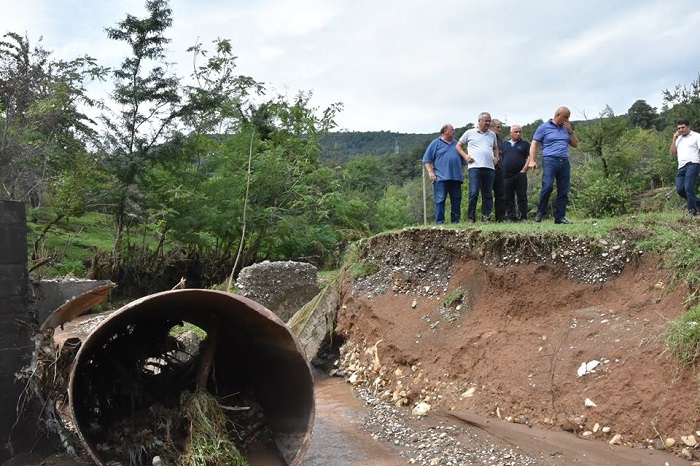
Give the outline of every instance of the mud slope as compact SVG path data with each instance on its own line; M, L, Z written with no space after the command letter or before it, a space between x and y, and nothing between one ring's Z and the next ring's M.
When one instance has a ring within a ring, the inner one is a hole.
M356 385L367 386L384 399L411 409L421 402L429 403L432 412L464 412L556 430L567 430L583 437L638 447L662 448L668 437L678 442L671 449L680 453L682 436L696 435L699 403L697 380L691 370L680 370L665 349L661 336L667 322L684 312L685 286L671 287L669 271L660 268L660 258L635 249L633 237L623 231L611 238L595 241L544 235L514 238L495 232L415 229L373 238L363 245L357 262L373 273L357 280L346 276L336 332L344 341L338 371ZM599 361L593 371L579 376L581 364Z

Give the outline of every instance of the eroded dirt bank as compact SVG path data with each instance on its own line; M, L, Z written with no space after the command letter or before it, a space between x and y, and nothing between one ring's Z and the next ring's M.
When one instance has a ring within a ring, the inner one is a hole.
M621 231L617 236L596 241L560 238L544 235L512 239L498 233L433 229L408 231L374 238L364 243L358 261L372 274L353 280L348 276L343 287L343 307L339 310L336 334L344 339L337 371L359 387L366 388L381 399L411 410L425 402L433 413L470 413L492 419L573 433L584 438L638 448L664 449L674 440L669 450L688 459L699 457L689 436L698 437L698 382L691 370L681 370L665 349L661 335L668 321L684 312L685 284L672 288L670 272L660 267L660 258L637 249L630 234Z

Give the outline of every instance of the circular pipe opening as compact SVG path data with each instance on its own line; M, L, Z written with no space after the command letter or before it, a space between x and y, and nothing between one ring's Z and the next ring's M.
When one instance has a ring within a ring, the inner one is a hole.
M186 433L178 424L164 426L163 413L180 409L182 394L204 390L216 398L235 428L234 442L245 456L255 449L272 448L287 465L299 465L311 439L315 409L313 379L310 368L296 339L283 322L268 309L247 298L213 290L186 289L162 292L139 299L116 311L89 334L77 354L70 373L68 389L70 412L79 436L88 453L99 466L113 460L132 465L145 458L128 457L116 440L120 429L129 435L142 436L154 440L167 428L177 448L186 448ZM174 335L187 322L206 333L201 348L186 350ZM208 342L213 341L213 351L207 351Z

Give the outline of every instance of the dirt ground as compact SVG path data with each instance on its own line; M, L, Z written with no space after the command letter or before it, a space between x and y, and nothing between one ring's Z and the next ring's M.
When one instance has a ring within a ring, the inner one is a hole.
M697 461L700 453L693 441L700 441L698 379L693 369L679 367L665 348L662 334L668 322L683 313L687 285L672 286L670 272L660 266L660 257L635 249L633 238L624 232L613 238L595 241L546 237L513 239L486 237L476 231L434 229L409 231L373 238L364 245L359 260L371 274L345 282L343 304L338 314L336 335L344 340L336 371L356 386L370 388L381 398L410 410L424 402L432 412L455 413L549 430L567 432L580 438L640 449L666 450L684 459Z
M496 445L511 446L552 466L573 464L611 466L691 464L700 460L700 449L693 443L700 441L698 379L694 369L678 367L665 347L662 334L669 320L682 315L688 286L672 283L670 272L661 266L661 257L637 249L633 233L621 231L613 237L595 241L544 234L518 238L473 230L411 230L372 238L363 244L356 265L365 272L344 281L334 340L343 344L333 374L410 413L415 408L429 409L426 415L411 416L416 429L445 422L463 424L476 433L461 440L487 451ZM347 445L351 438L360 452L369 452L359 425L364 411L333 388L317 388L317 425L327 436L314 434L316 443L307 456L308 464L324 464L336 444ZM334 463L357 466L370 464L407 464L392 442L387 439L372 447L386 459L381 463L344 450L345 462L334 456ZM54 456L8 464L72 465L77 464Z

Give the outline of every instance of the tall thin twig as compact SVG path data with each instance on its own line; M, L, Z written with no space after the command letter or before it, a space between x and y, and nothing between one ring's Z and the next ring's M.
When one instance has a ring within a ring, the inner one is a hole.
M247 212L247 208L249 196L249 192L251 177L252 151L253 149L254 131L251 135L248 163L247 171L246 190L244 201L242 233L235 261L228 282L226 291L230 293L231 291L234 274L238 264L243 248L246 230Z

